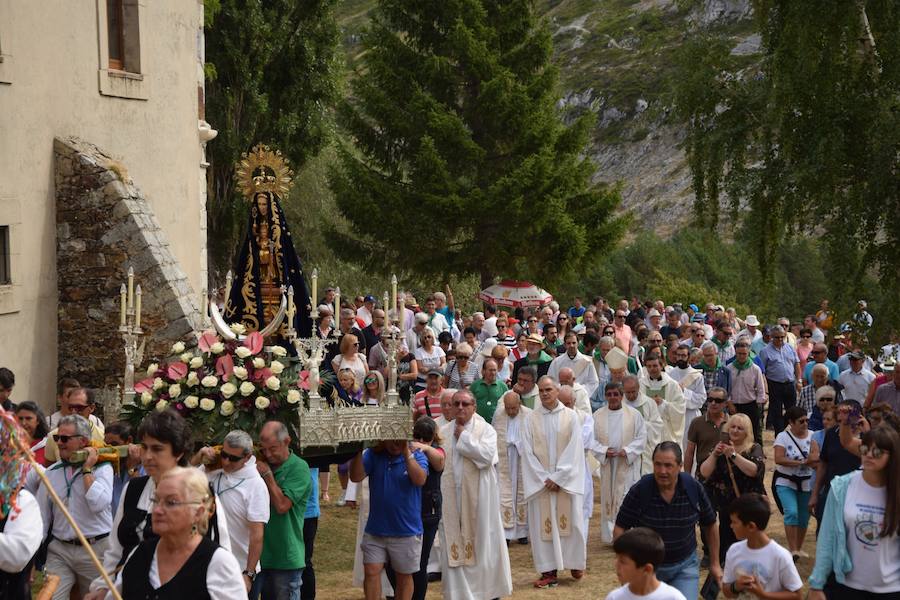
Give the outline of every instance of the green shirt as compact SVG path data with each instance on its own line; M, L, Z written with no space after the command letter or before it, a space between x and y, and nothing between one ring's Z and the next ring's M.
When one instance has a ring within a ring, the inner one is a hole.
M310 470L306 461L291 453L286 461L273 472L275 482L292 504L291 508L284 514L280 514L276 511L275 506L271 505L270 518L265 526L263 544L259 563L263 569L294 570L305 568L305 549L303 535L304 516L312 487L312 480Z
M492 384L488 384L482 379L478 379L469 385L469 392L476 398L476 409L477 413L490 423L499 404L499 400L508 389L506 385L501 381L497 380Z

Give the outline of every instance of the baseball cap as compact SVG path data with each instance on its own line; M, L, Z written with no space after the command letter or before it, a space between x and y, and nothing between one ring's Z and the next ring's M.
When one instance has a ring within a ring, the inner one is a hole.
M364 302L376 302L376 298L373 295L369 294L364 297Z

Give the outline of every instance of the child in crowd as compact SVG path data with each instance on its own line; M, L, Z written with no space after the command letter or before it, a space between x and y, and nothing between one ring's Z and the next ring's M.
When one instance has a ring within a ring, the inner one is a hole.
M765 532L771 512L768 499L760 494L748 493L737 498L729 507L731 528L739 541L731 546L727 552L722 583L724 595L728 598L753 597L769 600L802 600L802 582L789 551L769 538Z
M657 579L655 573L657 566L662 563L665 553L665 546L660 536L653 530L643 527L638 527L625 532L613 542L613 548L616 555L616 574L622 586L607 595L606 600L634 600L638 599L653 600L685 600L684 595L675 588Z

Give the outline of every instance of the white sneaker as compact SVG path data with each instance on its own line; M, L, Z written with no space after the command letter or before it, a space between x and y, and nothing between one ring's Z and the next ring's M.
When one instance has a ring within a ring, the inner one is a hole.
M342 492L339 499L336 504L338 506L343 506L346 504L346 500L345 495L346 497L346 492Z

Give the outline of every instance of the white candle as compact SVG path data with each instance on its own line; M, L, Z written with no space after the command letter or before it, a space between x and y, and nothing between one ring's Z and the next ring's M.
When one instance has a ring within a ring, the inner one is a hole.
M383 307L385 314L388 328L390 328L391 324L389 304L388 305L389 298L388 293L389 292L385 291L383 297Z
M120 327L126 327L126 314L127 296L127 292L126 285L123 283L120 288Z
M142 292L139 284L136 289L135 304L134 308L135 312L134 329L139 331L141 323L141 304Z
M127 305L129 310L132 310L134 307L134 272L133 267L129 267L127 275Z
M340 288L336 287L335 291L334 302L334 308L335 306L334 314L334 318L338 328L340 324Z
M311 308L315 309L318 298L318 274L317 269L314 268L312 274L312 291Z
M399 316L399 328L402 335L405 330L405 294L400 295Z
M398 281L396 275L392 275L391 280L392 306L395 312L395 315L398 315L398 303L397 305L398 293L397 287ZM387 312L388 308L386 303L385 309Z
M290 329L293 325L294 312L295 308L294 299L294 290L292 285L288 287L288 304L287 308L288 322L288 326Z

